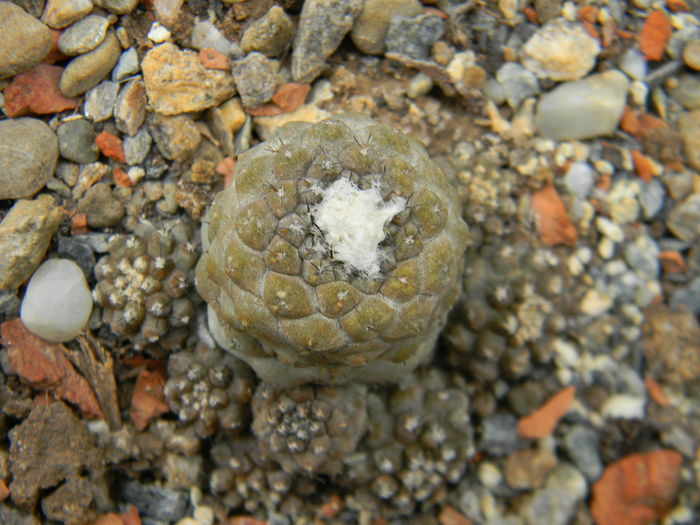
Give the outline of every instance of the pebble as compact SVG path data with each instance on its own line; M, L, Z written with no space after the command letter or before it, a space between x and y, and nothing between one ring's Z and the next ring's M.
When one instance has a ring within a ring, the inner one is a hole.
M365 0L361 11L352 28L351 35L352 41L359 50L365 54L374 55L382 54L385 50L385 41L391 19L395 16L413 17L419 15L422 11L422 5L416 0Z
M622 225L634 222L638 219L640 206L637 197L639 193L639 179L625 179L615 182L606 196L605 200L611 219L616 223Z
M678 238L684 241L693 242L700 238L700 194L691 194L672 209L666 221L667 228Z
M406 90L406 95L410 98L415 99L425 95L431 90L434 85L434 83L431 77L425 73L419 72L409 80Z
M385 41L387 55L391 53L405 56L415 60L423 61L429 59L431 48L444 34L444 23L441 18L433 14L421 14L413 17L397 16L391 17Z
M125 215L125 209L122 203L114 197L114 196L108 183L97 183L88 189L85 193L84 197L79 200L77 204L77 210L81 213L86 213L88 226L95 229L116 226Z
M29 282L21 306L21 319L30 331L41 338L51 342L60 343L72 340L86 327L93 305L91 293L82 270L74 261L67 259L50 259L42 264L34 273Z
M539 84L535 75L517 63L509 62L500 67L496 74L496 78L502 87L506 100L511 108L516 109L520 104L524 100L535 95L539 92Z
M28 14L20 7L10 2L0 2L0 44L0 79L10 77L30 69L42 61L50 51L54 39L49 28Z
M143 124L146 114L146 93L143 81L139 78L135 78L123 85L116 100L114 110L114 116L117 130L130 136L135 135Z
M18 316L20 311L20 302L15 291L5 290L0 292L0 323Z
M189 157L196 149L201 140L201 136L197 126L192 118L186 115L179 115L171 117L154 113L150 113L148 118L150 134L163 157L170 160L182 161Z
M74 23L63 32L58 40L58 48L65 55L72 56L88 52L97 47L103 41L106 36L110 21L106 18L98 15L89 15Z
M533 489L541 486L544 482L547 476L557 465L557 458L549 448L543 447L527 449L514 452L506 458L504 466L504 472L506 481L510 487L517 490L528 489Z
M700 27L687 27L673 32L666 45L665 49L669 56L674 59L681 58L684 49L687 43L696 40L700 39Z
M42 22L55 29L59 29L67 26L79 20L90 13L93 8L93 4L92 0L47 0L41 19Z
M18 199L31 197L44 187L49 180L54 175L58 158L58 139L52 130L43 122L37 119L27 117L0 121L0 199ZM40 149L36 144L41 144Z
M654 279L659 277L660 267L658 258L659 254L659 249L657 244L652 238L645 234L641 234L631 242L626 244L624 250L623 255L628 265L634 270L645 277Z
M146 127L141 127L137 133L133 136L129 136L125 137L122 144L126 163L131 166L143 163L150 150L152 139Z
M63 215L62 209L55 204L53 197L46 195L42 195L34 200L17 200L13 206L0 223L0 251L3 255L0 259L0 290L8 289L12 290L17 288L29 278L42 260L52 238L59 226Z
M225 55L236 59L242 57L244 53L239 46L226 38L212 22L208 21L201 21L195 24L190 35L190 41L191 47L198 50L208 48L212 48Z
M207 120L212 131L219 142L221 150L227 155L233 157L237 153L234 144L235 134L243 125L246 119L246 115L243 109L242 104L240 99L236 97L229 100L217 107L209 109L207 115Z
M594 317L600 316L607 311L613 306L612 298L606 293L593 289L589 289L585 294L579 305L579 310L582 314Z
M647 62L642 53L637 49L632 47L623 52L618 61L618 65L622 71L634 80L644 80L647 75Z
M484 450L489 454L495 456L504 456L516 450L521 444L517 436L516 428L519 421L513 415L507 414L496 414L488 416L483 422L480 449Z
M60 85L61 92L67 96L76 96L82 94L99 83L108 75L116 63L121 53L120 44L113 31L109 30L103 42L98 47L91 51L73 58L66 67L61 78Z
M146 36L154 43L159 44L170 40L171 36L171 32L164 26L157 22L153 22Z
M591 191L595 180L595 173L591 166L584 162L574 162L569 167L563 179L564 184L570 193L581 199L586 199Z
M141 64L147 95L153 110L164 115L177 115L183 113L200 111L216 105L229 98L235 93L233 77L226 71L210 70L203 67L195 52L182 50L170 43L164 43L150 50L145 56ZM207 85L207 90L201 87Z
M616 243L624 242L625 236L623 229L617 224L606 217L602 216L598 216L595 220L596 229L603 235Z
M64 122L56 130L60 155L67 160L81 164L85 164L95 162L98 158L99 154L99 150L95 144L96 133L88 120L84 119L77 119Z
M565 449L569 457L589 481L594 481L601 475L603 468L602 462L598 450L599 437L595 430L583 425L576 425L568 431L563 441Z
M362 7L362 0L307 0L303 5L297 31L293 45L291 71L293 82L310 83L321 73L326 66L326 60L337 48L345 36L350 30Z
M700 277L697 277L689 282L687 286L674 289L669 302L672 307L677 307L682 306L689 312L696 315L700 314Z
M121 490L122 495L127 502L135 505L138 510L141 517L151 518L168 522L174 522L184 517L188 507L188 497L186 492L171 489L154 485L145 485L135 481L130 481L122 485Z
M700 110L695 110L681 115L679 119L679 125L685 153L689 164L696 169L700 169Z
M297 121L315 123L330 117L332 113L312 105L304 105L295 111L290 113L266 117L255 117L254 122L255 130L262 140L268 140L274 131L274 130L288 122L292 122ZM239 136L246 128L245 123L238 135L237 133L236 142ZM240 153L241 149L236 145L236 151Z
M686 65L690 68L696 70L700 70L700 39L693 39L688 42L683 49L683 59Z
M666 90L668 94L685 108L689 110L700 109L700 74L682 73L667 82Z
M103 8L114 14L122 15L131 13L135 9L139 2L139 0L92 0L95 5Z
M535 33L521 48L521 63L540 78L558 81L571 81L580 79L590 72L594 66L600 50L597 40L588 34L581 24L570 22L560 17L548 22L539 29Z
M666 191L663 184L658 179L653 179L647 183L640 184L640 191L638 197L639 202L642 209L644 218L647 220L654 218L663 208L664 204Z
M87 92L85 99L84 112L86 117L95 122L101 122L112 117L115 104L120 85L116 82L108 81L105 80Z
M610 71L592 75L581 80L564 83L542 96L537 107L535 122L541 136L555 140L576 140L612 134L617 126L625 105L628 81L622 73L615 71Z
M279 62L257 52L251 52L242 59L235 61L232 65L232 73L244 107L249 108L254 108L270 100L281 81L279 73Z
M81 269L85 276L92 276L96 261L93 250L90 245L86 240L75 237L69 237L61 236L58 240L58 247L57 252L60 258L73 260Z
M607 260L613 257L615 252L615 243L609 238L604 236L599 242L596 248L596 250L602 259Z
M600 410L603 417L611 419L644 419L645 398L627 394L615 394L607 398Z
M134 75L140 71L139 58L136 50L134 47L130 47L122 53L119 58L116 65L113 70L111 77L113 81L117 82L132 75Z
M574 513L578 505L586 495L587 491L586 480L578 470L569 464L561 462L548 477L545 486L537 490L529 500L524 510L525 524L530 525L540 525L545 523L549 525L566 525L571 522Z
M247 53L256 51L261 53L270 58L278 57L284 54L289 47L294 36L294 25L290 18L280 6L273 6L268 10L266 14L247 27L241 38L240 45L243 52Z

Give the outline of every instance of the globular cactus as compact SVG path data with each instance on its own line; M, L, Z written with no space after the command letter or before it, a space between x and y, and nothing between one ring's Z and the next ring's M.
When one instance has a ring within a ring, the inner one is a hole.
M349 381L390 382L397 380L431 357L439 333L460 291L468 229L461 217L461 206L456 192L419 143L390 128L361 115L345 114L314 124L295 122L279 128L268 141L241 155L232 185L217 196L203 223L203 255L197 267L197 290L209 305L210 328L219 342L252 366L264 381L287 386L306 382L341 383Z
M103 319L115 333L131 340L135 346L140 348L156 343L170 350L182 344L189 333L189 327L194 318L196 304L199 300L194 291L194 279L193 270L198 256L196 235L185 223L175 222L162 229L157 229L146 223L142 224L135 235L112 238L108 255L102 258L95 267L95 275L98 281L93 291L93 299L102 307Z

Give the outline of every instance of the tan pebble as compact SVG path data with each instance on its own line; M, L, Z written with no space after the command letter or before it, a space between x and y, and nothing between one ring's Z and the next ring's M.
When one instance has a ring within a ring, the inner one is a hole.
M700 38L695 40L691 40L685 47L683 51L683 58L686 65L691 68L695 70L700 70Z

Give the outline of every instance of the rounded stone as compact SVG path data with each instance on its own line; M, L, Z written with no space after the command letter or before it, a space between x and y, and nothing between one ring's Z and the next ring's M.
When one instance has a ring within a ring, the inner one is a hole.
M351 33L351 37L356 47L365 54L382 54L385 49L385 40L389 27L391 18L398 15L408 17L418 16L422 10L421 4L416 0L366 0L358 17L355 21Z
M689 41L683 50L683 59L686 65L691 68L695 70L700 70L700 40L695 39L690 41Z
M31 197L44 187L54 173L58 158L58 139L52 130L42 121L32 118L19 118L0 122L0 199L17 199ZM36 147L39 143L43 147Z
M118 40L113 31L109 31L103 42L96 48L71 60L63 72L60 83L60 89L63 94L71 97L81 95L107 77L117 62L121 53L121 48Z
M95 162L99 155L99 151L94 141L96 136L95 132L91 124L85 119L80 119L71 121L65 122L58 127L56 132L58 139L59 151L62 157L73 162L84 164Z
M23 322L32 333L48 341L57 343L70 341L80 333L86 325L92 310L92 297L82 270L75 262L67 259L51 259L42 264L31 277L21 307L21 318Z
M15 75L31 68L43 60L50 50L52 42L52 36L49 28L28 14L19 7L10 2L0 2L0 79Z
M109 25L108 19L104 17L96 15L90 15L69 26L60 36L58 42L58 48L64 54L70 56L88 52L95 48L103 41L106 36Z

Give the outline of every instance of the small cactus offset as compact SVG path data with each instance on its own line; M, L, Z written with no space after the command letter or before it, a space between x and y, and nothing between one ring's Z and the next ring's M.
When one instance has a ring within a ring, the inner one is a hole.
M361 115L343 114L315 124L292 122L277 130L271 139L241 155L232 185L217 196L203 223L204 254L197 265L197 291L208 302L210 329L221 344L252 366L264 381L286 386L308 382L343 383L348 381L394 382L431 357L438 334L446 322L447 315L459 295L468 231L456 192L419 143L390 128Z

